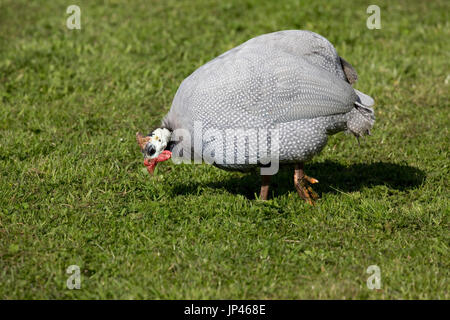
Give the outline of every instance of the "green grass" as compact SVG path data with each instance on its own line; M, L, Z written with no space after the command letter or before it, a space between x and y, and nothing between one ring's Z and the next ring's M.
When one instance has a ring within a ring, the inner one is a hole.
M67 30L65 8L74 2L0 0L0 299L67 298L146 298L153 299L206 298L289 299L293 298L384 299L449 299L449 63L449 1L375 1L381 8L382 30L366 29L368 1L274 1L239 0L233 1L75 1L81 8L82 30ZM327 37L343 57L354 65L360 75L357 88L375 98L377 121L372 133L359 148L354 138L342 134L334 135L321 155L305 167L308 174L321 180L316 189L322 196L316 207L307 206L297 195L292 184L292 169L283 169L274 180L269 202L254 200L260 183L258 175L226 172L207 165L160 164L153 180L147 174L133 134L155 127L168 110L179 83L203 63L254 36L283 29L309 29ZM72 264L82 267L81 290L67 290L65 269ZM373 264L381 268L382 289L368 290L366 268Z

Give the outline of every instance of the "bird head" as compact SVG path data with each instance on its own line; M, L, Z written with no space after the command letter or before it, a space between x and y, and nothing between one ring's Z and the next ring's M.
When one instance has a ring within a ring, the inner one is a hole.
M172 155L171 151L164 149L166 149L171 137L171 133L168 129L164 128L158 128L151 133L151 134L147 136L143 136L141 133L137 132L136 137L138 143L144 156L144 165L146 165L148 170L150 174L153 174L156 165L160 162L166 161L170 159Z

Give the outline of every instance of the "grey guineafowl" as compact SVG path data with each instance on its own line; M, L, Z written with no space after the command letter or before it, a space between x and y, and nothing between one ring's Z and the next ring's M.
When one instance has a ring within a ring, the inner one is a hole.
M369 133L375 121L372 98L358 91L351 86L357 79L357 74L351 65L339 56L331 43L320 35L309 31L289 30L262 35L252 39L222 54L199 68L182 82L175 96L170 110L163 120L161 126L146 137L138 133L137 138L143 152L146 164L151 173L158 162L169 159L173 155L173 159L202 159L223 169L246 171L255 167L261 167L262 183L260 199L267 199L270 176L276 172L275 164L295 163L294 184L300 196L311 204L318 197L308 184L318 181L304 174L303 164L321 151L327 142L327 136L342 131L352 132L357 138Z

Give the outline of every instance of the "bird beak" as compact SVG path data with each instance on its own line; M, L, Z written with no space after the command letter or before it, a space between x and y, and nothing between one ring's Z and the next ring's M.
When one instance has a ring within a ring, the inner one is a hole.
M160 162L162 162L166 161L170 159L172 155L172 152L168 150L164 150L157 158L151 159L150 160L146 158L144 161L144 165L146 166L148 171L150 175L153 175L156 165Z

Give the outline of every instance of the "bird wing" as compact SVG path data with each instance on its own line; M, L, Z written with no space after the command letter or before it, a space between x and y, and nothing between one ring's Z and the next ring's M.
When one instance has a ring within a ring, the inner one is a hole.
M298 120L345 113L350 111L358 97L353 89L343 76L341 77L330 71L311 62L300 55L289 52L273 45L262 42L254 43L250 42L235 48L205 64L184 80L177 93L174 100L172 114L189 114L190 121L201 121L211 127L219 128L224 127L256 127Z
M275 58L270 60L264 66L266 81L270 83L269 90L265 91L263 100L268 107L257 110L266 114L264 116L270 118L272 122L278 123L345 113L351 111L358 97L350 84L324 69L310 63L306 60L300 57L287 54L279 54Z
M340 57L332 44L324 37L316 33L305 30L285 30L259 36L248 41L247 45L260 45L273 48L275 50L281 51L305 59L310 63L324 69L342 79L351 81L356 80L356 72L351 65Z

